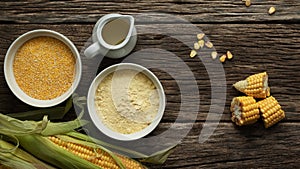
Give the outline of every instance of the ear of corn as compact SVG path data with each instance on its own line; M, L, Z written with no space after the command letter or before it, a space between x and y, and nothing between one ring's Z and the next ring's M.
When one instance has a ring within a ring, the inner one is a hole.
M75 131L71 132L65 133L65 135L69 136L78 140L82 140L95 143L99 145L103 146L115 151L120 152L124 154L130 154L130 156L142 162L156 164L162 164L166 161L168 157L173 151L176 146L176 144L154 153L150 155L147 155L130 149L123 147L121 147L117 145L113 145L102 141L91 137L85 134L80 133Z
M255 98L265 98L269 96L270 96L270 89L268 86L268 76L266 72L261 73L255 74L250 76L244 80L238 82L233 85L236 89L244 93L249 96L253 96Z
M273 96L270 96L270 97L258 102L259 108L262 114L262 116L264 123L265 128L271 127L271 126L275 124L281 120L285 117L285 114L278 102Z
M67 169L84 168L97 169L101 168L75 155L56 145L47 137L42 136L38 135L23 135L25 136L20 136L18 137L20 144L24 149L40 159L52 164L57 167Z
M54 138L54 140L59 140L59 142L57 142L61 145L62 143L63 145L70 144L74 144L80 147L83 147L79 145L84 145L86 149L93 150L94 152L94 154L86 154L96 158L95 160L99 160L96 156L102 155L107 157L114 165L111 166L119 166L121 167L120 168L124 168L131 169L129 168L136 169L141 169L145 167L140 164L140 163L127 157L123 156L119 154L110 152L110 151L103 147L101 147L98 145L92 142L88 142L87 140L83 140L77 139L64 135L58 135L54 137L53 136L49 138ZM65 146L66 149L70 148L72 147ZM100 161L101 163L101 158ZM118 168L119 168L119 167L115 167Z
M83 141L79 140L69 137L60 135L61 136L46 136L46 137L38 135L27 135L25 136L19 136L18 138L22 147L33 154L37 157L54 165L60 168L69 169L78 168L83 169L81 168L97 169L101 168L105 169L119 169L130 168L134 169L145 168L141 164L131 159L121 155L112 153L104 148L90 142Z
M260 117L259 112L258 106L254 98L249 96L243 96L239 97L236 97L232 100L230 109L232 113L232 121L236 123L236 124L240 126L245 125L252 124L256 122L259 118Z
M84 104L87 100L82 97L75 96L73 98L74 104L80 108L81 110L79 117L72 121L56 123L49 122L45 115L43 120L38 122L36 121L22 121L0 113L0 134L9 135L15 138L19 142L21 147L36 157L51 164L56 167L66 169L71 168L82 169L86 168L90 169L105 168L93 163L94 161L85 160L90 158L82 157L82 152L81 154L66 150L66 147L55 144L54 138L61 139L58 143L65 141L69 144L74 144L78 147L90 147L87 149L92 149L97 152L97 151L106 152L102 157L109 156L110 162L113 158L113 164L117 164L117 168L135 168L133 169L146 168L142 164L128 157L119 154L113 153L102 146L104 146L115 151L130 155L130 156L140 161L157 164L163 164L176 145L175 144L163 150L154 153L150 155L147 155L134 150L131 150L127 148L110 144L105 142L74 131L74 129L78 128L88 123L89 122L81 119L81 118L84 113ZM97 155L95 159L99 161L99 153L96 153ZM2 162L0 158L0 168L3 167ZM1 145L0 143L0 153L1 151ZM105 164L108 162L101 162ZM20 167L23 169L26 167Z

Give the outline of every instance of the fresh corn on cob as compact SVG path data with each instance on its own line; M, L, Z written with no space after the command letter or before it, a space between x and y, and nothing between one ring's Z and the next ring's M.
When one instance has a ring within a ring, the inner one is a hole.
M238 82L233 85L236 89L244 93L249 96L253 96L255 98L265 98L269 96L270 96L270 89L268 86L268 76L266 72L261 73L255 74L250 76L244 80Z
M240 97L236 97L232 100L230 109L232 113L232 121L236 123L237 125L241 126L255 123L259 118L260 117L259 112L258 106L255 99L253 97L249 96L242 96Z
M87 141L78 140L74 138L60 135L63 139L59 137L53 136L27 135L25 136L19 136L18 138L22 147L29 152L33 154L37 157L56 166L60 168L69 169L77 168L84 169L135 169L141 169L146 168L138 162L134 160L124 156L117 154L109 152L106 149L95 144Z
M285 114L278 102L273 96L271 96L257 103L262 114L262 116L264 123L265 128L267 128L275 124L281 120L285 117Z
M99 148L94 149L94 148L87 146L81 145L77 143L73 143L68 141L65 141L57 137L53 136L49 136L48 138L54 143L64 149L74 154L79 156L84 159L93 163L94 164L98 165L102 168L112 169L116 169L120 168L113 158L105 151ZM121 161L125 168L130 169L130 168L135 169L141 169L143 168L140 163L137 162L124 156L117 154L115 154Z

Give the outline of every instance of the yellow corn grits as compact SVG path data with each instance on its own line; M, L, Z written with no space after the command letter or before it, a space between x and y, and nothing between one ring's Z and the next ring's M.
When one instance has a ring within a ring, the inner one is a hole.
M50 100L58 97L65 93L72 85L74 79L75 71L75 67L76 61L72 52L68 46L61 41L57 39L50 37L42 36L31 39L26 42L20 47L16 53L15 58L13 64L13 70L14 76L19 87L28 95L33 98L41 100Z

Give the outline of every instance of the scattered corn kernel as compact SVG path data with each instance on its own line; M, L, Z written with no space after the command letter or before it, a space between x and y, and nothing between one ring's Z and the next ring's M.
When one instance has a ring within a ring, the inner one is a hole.
M198 43L194 43L194 48L195 50L199 50L200 49L200 45Z
M204 39L202 38L206 35L203 33L199 33L201 34L197 34L197 39L199 40Z
M212 43L209 41L205 43L205 46L209 48L212 48L213 47L213 43Z
M221 61L219 62L223 62L221 63L225 62L226 58L226 55L222 55L219 60Z
M233 56L231 52L229 51L228 50L226 54L227 56L227 57L229 60L233 58Z
M212 59L215 60L217 57L217 52L215 51L214 50L211 54Z
M251 7L251 0L245 0L245 6L249 7L250 5Z
M236 89L244 93L249 96L253 96L255 98L265 98L268 96L270 96L270 89L268 86L268 76L266 72L262 72L264 73L259 73L248 77L244 80L238 82L233 85Z
M198 43L201 49L202 48L203 48L205 43L204 40L199 40Z
M236 97L232 99L230 110L232 112L232 116L231 120L238 125L241 126L255 123L260 117L259 112L258 105L253 97L249 96L242 96L240 97Z
M198 53L194 50L192 50L190 54L191 59L192 58L196 56L197 54Z
M51 37L42 37L44 36L31 39L26 42L20 47L16 53L15 58L13 64L13 68L14 76L19 87L28 95L33 98L41 100L50 100L59 96L66 92L72 85L75 73L75 67L76 61L71 50L70 51L69 47L59 40Z
M275 7L270 7L268 11L269 15L271 15L275 13L276 11Z
M263 100L258 102L258 105L260 110L262 114L262 116L264 123L265 128L271 127L273 125L277 123L285 117L285 114L278 102L273 96L271 96Z

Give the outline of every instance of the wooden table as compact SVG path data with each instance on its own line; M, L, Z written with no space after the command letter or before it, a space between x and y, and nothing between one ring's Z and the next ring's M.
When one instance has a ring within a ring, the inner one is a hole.
M1 6L0 15L0 63L3 68L5 54L10 45L17 37L26 32L35 29L44 28L57 31L67 36L81 50L91 35L92 29L96 21L105 14L111 13L132 14L155 12L161 12L185 19L191 22L204 32L214 45L219 54L224 54L228 49L233 53L234 59L223 64L227 83L226 105L220 121L213 121L209 123L219 125L212 136L205 143L199 143L198 138L207 117L211 100L211 87L208 75L199 58L189 58L190 47L169 37L156 34L149 34L139 35L137 45L134 51L150 48L161 48L175 53L192 71L197 81L200 95L200 108L195 122L191 124L183 121L177 124L179 128L188 125L194 125L189 133L176 148L164 165L147 165L151 168L277 168L298 168L300 164L299 160L300 150L300 118L299 111L300 98L298 92L300 92L299 72L300 68L300 0L264 1L253 0L251 7L246 7L242 1L198 0L163 0L131 1L127 0L113 1L89 1L85 0L63 1L53 1L41 0L28 2L24 1L15 2L8 0L0 1ZM230 120L229 106L232 98L241 94L231 87L233 83L251 74L267 71L269 75L269 84L271 88L271 93L280 103L286 114L286 118L278 124L268 129L264 128L261 121L252 126L246 127L237 127ZM168 102L163 119L151 136L167 129L175 120L180 106L180 92L173 78L157 70L153 71L160 78L165 89ZM0 113L12 113L35 109L23 103L14 96L6 84L2 68L0 72ZM106 59L102 63L103 68L122 61L121 59L116 60ZM177 29L174 22L161 23L168 29ZM139 22L136 26L145 27L155 26L155 23L148 23ZM75 119L74 109L66 115L65 119ZM269 16L268 9L273 5L277 10L275 14ZM192 33L185 32L182 34L196 36ZM198 106L191 102L189 107ZM190 39L191 44L196 39Z

